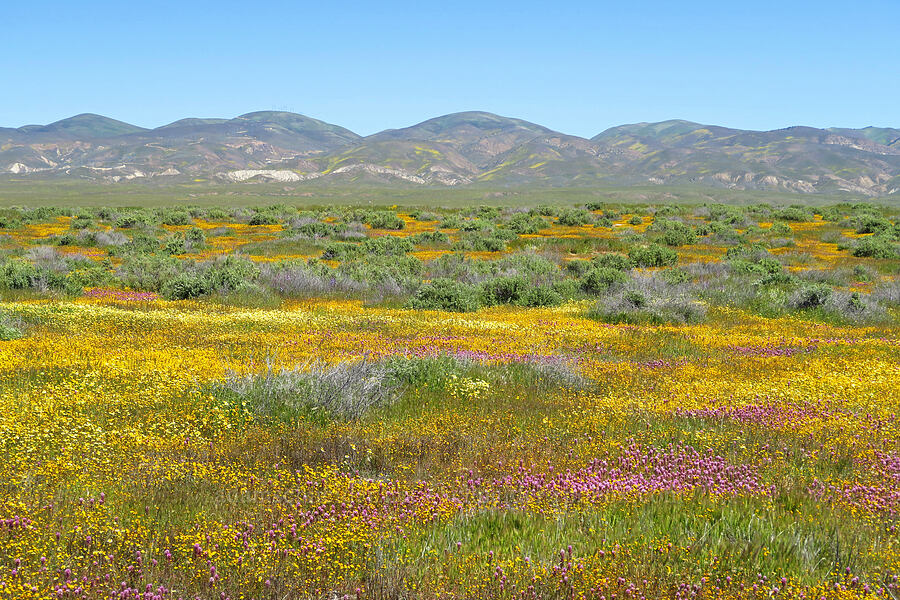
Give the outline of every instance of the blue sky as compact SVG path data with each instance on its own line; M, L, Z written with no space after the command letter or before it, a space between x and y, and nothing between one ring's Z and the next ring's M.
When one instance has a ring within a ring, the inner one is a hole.
M464 110L484 110L522 118L571 134L590 136L617 124L678 118L742 128L771 129L794 125L859 127L869 125L900 127L900 0L737 2L709 1L529 2L282 2L58 1L6 3L0 23L0 126L46 123L82 112L95 112L150 128L184 117L229 117L256 110L291 110L348 127L361 134L409 125L437 115Z

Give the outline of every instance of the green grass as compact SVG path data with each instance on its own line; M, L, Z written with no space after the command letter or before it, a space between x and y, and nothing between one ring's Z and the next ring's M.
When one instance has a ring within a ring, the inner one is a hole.
M894 207L900 206L900 200L892 197L873 199L845 193L806 195L782 192L745 191L693 186L597 186L585 188L515 187L499 187L488 184L477 184L459 188L374 185L347 186L343 185L326 186L315 183L289 185L264 183L258 184L215 184L204 182L158 185L145 182L106 184L71 181L38 181L10 177L0 180L0 206L134 206L155 207L185 205L212 206L246 206L284 203L313 207L336 206L414 206L467 207L474 204L530 206L540 204L567 205L600 201L628 205L665 204L696 204L715 202L743 205L765 202L816 206L844 201L871 201Z

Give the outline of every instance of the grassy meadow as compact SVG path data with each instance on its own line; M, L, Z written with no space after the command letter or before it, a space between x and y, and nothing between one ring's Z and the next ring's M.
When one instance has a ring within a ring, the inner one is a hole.
M868 201L800 203L753 196L604 197L535 192L522 204L509 195L428 202L373 193L372 203L323 197L261 197L172 196L149 207L107 195L79 196L76 187L47 194L43 203L3 187L0 238L0 599L463 598L645 600L656 598L898 598L900 569L900 227L897 209Z

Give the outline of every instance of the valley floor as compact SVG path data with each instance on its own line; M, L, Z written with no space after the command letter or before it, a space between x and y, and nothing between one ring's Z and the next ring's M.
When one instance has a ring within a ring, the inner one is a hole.
M706 324L674 326L612 325L585 318L585 303L533 309L503 306L465 314L364 307L360 302L311 300L268 311L109 293L70 300L4 302L4 309L22 325L24 336L0 344L0 598L408 598L460 597L487 598L848 598L870 594L897 598L900 569L900 426L897 418L900 342L894 327L824 325L794 316L770 319L712 306ZM374 399L368 406L291 404L284 399L324 387L293 370L298 365L331 378L339 364L363 373L341 396Z

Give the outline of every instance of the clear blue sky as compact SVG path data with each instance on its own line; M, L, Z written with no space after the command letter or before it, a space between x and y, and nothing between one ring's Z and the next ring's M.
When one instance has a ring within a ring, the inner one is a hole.
M743 128L770 129L796 124L816 126L900 126L900 0L739 1L703 0L504 2L454 0L445 2L327 2L83 1L5 2L0 23L0 126L46 123L82 112L95 112L151 128L184 117L229 117L256 110L293 110L367 134L462 110L484 110L531 120L567 133L590 136L616 124L677 118Z

